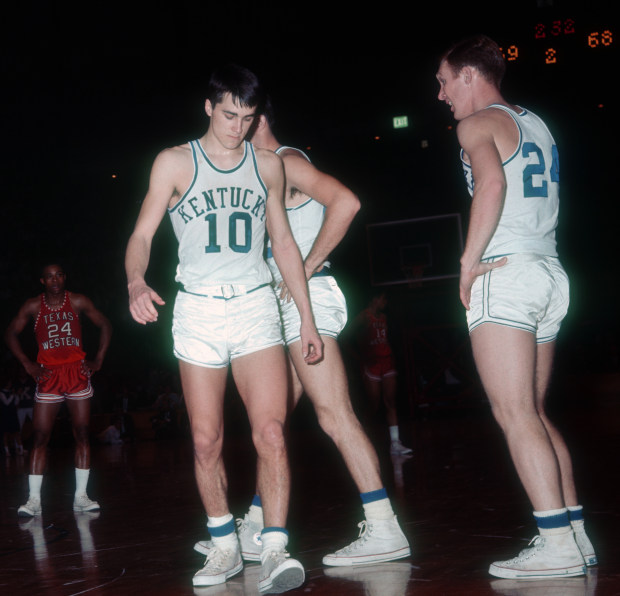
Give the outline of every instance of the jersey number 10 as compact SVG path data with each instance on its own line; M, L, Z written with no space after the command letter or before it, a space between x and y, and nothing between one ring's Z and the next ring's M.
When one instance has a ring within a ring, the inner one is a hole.
M240 253L248 253L252 245L252 222L251 217L248 213L242 212L234 212L229 217L228 233L229 239L228 245L232 251ZM221 246L218 242L217 235L217 213L212 213L204 217L208 225L209 244L205 246L205 253L217 253L221 252ZM243 241L240 243L237 235L239 222L242 222L244 228Z

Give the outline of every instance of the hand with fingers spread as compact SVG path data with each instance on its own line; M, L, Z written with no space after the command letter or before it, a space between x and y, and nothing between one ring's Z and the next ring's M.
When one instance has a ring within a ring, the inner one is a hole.
M158 312L154 305L157 304L161 306L165 305L165 301L153 290L143 282L129 285L129 308L132 316L136 322L144 325L150 322L156 322L158 318Z

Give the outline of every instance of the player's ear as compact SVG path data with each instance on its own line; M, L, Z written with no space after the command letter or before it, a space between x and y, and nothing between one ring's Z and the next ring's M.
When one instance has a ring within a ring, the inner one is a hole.
M469 86L472 82L477 71L475 71L472 67L468 66L464 66L461 72L465 84Z
M206 99L205 104L205 111L208 116L211 117L213 112L213 108L210 99Z

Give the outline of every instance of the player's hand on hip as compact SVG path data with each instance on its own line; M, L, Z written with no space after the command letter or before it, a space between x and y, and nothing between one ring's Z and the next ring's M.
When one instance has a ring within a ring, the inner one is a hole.
M283 301L289 302L292 300L292 296L285 282L283 281L278 285L279 293L279 298Z
M154 305L157 304L162 306L166 303L157 293L145 284L140 286L130 289L129 298L129 306L130 312L135 321L141 324L145 324L151 322L156 322L158 318L158 312Z
M24 367L27 373L36 381L45 380L51 375L51 371L41 364L33 362L24 363Z
M499 260L494 262L479 262L473 270L461 269L459 287L460 299L466 310L469 310L471 297L471 289L477 277L481 276L494 269L503 266L507 263L507 257L504 257Z

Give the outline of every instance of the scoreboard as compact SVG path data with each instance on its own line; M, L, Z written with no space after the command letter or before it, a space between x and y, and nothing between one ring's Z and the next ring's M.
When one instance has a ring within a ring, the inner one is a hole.
M618 42L615 39L616 29L611 17L594 18L590 17L566 16L559 18L539 19L526 26L527 31L512 35L507 35L498 40L507 63L526 64L533 66L568 66L573 62L586 60L596 63L610 58Z

